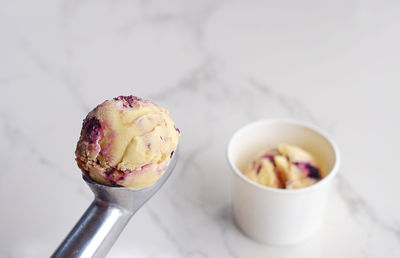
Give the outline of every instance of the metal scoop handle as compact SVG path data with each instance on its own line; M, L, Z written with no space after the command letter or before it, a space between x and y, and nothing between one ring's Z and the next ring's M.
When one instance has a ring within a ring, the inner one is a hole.
M120 207L109 204L95 199L86 211L63 242L51 257L104 257L111 248L118 237L129 221L133 214L133 213Z
M175 152L167 169L162 176L154 185L140 190L134 190L123 187L116 187L101 185L84 176L83 177L95 195L95 199L71 231L51 257L53 258L76 257L105 257L131 218L135 213L165 182L171 174L176 162L176 152Z

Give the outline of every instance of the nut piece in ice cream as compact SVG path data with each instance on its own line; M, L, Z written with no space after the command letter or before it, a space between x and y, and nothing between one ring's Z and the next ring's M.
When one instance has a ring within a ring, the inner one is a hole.
M296 146L285 144L280 144L277 148L262 153L256 157L248 166L244 173L244 175L253 181L263 185L275 188L295 189L309 186L319 181L322 177L319 169L313 156L304 150Z
M149 101L133 96L121 96L111 100L107 100L91 111L84 120L80 138L77 144L76 153L76 160L84 175L101 184L116 186L122 186L134 189L140 189L154 184L165 171L169 164L172 155L177 147L180 133L170 116L168 111Z

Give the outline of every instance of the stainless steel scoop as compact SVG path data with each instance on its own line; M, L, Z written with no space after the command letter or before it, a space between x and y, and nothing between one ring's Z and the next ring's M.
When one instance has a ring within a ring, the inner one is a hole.
M71 231L51 257L104 257L109 251L116 240L131 218L142 205L155 194L166 181L172 172L176 164L177 154L175 150L167 169L158 181L152 186L139 190L134 190L123 187L106 186L99 184L84 176L83 178L95 195L95 199Z

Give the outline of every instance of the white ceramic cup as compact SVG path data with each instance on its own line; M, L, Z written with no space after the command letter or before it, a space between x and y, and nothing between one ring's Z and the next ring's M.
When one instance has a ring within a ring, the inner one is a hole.
M301 242L309 237L318 230L322 220L328 192L330 184L337 173L340 161L339 151L335 144L325 133L311 125L301 122L286 120L263 120L251 123L238 130L230 139L227 150L227 158L233 172L232 188L233 211L235 224L247 235L257 241L274 245L289 245ZM264 186L250 180L242 173L254 157L261 152L275 147L282 143L297 145L314 155L323 176L322 180L311 186L303 188L290 190L273 188Z

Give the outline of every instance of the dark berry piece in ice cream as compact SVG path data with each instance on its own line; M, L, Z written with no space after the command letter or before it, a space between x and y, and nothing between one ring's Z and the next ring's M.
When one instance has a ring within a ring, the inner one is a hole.
M307 168L309 172L308 177L316 179L321 179L321 175L319 169L309 163L306 164L306 168Z
M123 101L123 105L124 107L128 107L132 108L135 105L140 102L144 102L144 100L138 97L130 95L131 96L121 96L114 98L114 100L119 101Z
M83 124L84 132L84 140L85 140L91 144L95 143L98 139L100 139L103 133L102 127L100 121L95 117L92 117L85 119Z

